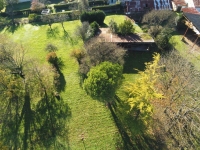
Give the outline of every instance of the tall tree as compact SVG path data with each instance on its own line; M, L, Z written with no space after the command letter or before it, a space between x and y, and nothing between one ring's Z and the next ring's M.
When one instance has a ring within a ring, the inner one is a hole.
M150 119L152 115L153 111L153 107L152 106L151 101L155 99L159 99L163 97L162 94L160 94L155 86L158 80L159 76L159 74L156 74L156 71L160 68L158 62L159 64L160 55L158 54L154 54L153 58L155 59L152 62L146 63L146 67L145 71L139 71L140 77L139 79L132 83L129 83L125 88L126 92L127 92L129 97L128 99L128 103L129 103L131 108L130 112L134 114L135 118L133 119L137 120L138 118L143 121L147 124L148 119Z
M88 11L89 9L89 5L88 0L80 0L78 6L78 8L81 13L85 11Z
M172 33L175 29L177 24L176 23L176 14L173 12L169 10L153 10L149 12L148 12L143 16L142 23L145 24L147 29L149 33L154 38L157 45L161 50L164 50L170 46L169 41L170 38Z
M42 15L41 18L42 22L47 23L49 26L51 31L53 31L52 28L52 24L57 21L57 19L56 15Z
M64 27L64 22L68 20L69 20L69 16L66 14L58 14L57 17L57 21L61 23L62 27L64 32L67 33Z
M81 73L86 74L90 69L90 68L99 64L102 62L107 61L118 64L123 65L124 61L124 57L126 53L125 49L124 49L113 43L103 42L98 39L94 38L95 39L92 39L85 44L85 54L83 58L81 59L80 70Z

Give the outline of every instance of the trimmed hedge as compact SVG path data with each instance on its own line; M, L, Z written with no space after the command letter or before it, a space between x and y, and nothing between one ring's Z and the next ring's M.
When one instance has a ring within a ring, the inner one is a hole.
M101 10L105 12L111 12L120 11L121 9L121 5L119 4L116 4L112 5L98 6L92 7L92 10Z
M108 3L106 1L102 0L98 0L96 1L90 1L88 2L90 7L102 5L106 5Z
M61 14L65 14L68 16L65 16L69 18L69 20L72 20L79 19L80 13L79 11L65 11L67 12L62 12L50 14L48 15L53 15L53 16ZM37 15L37 19L32 21L32 22L41 21L41 16L45 16L43 15Z
M54 5L54 8L57 9L65 9L63 10L67 11L71 10L70 7L77 7L78 9L78 3L76 2L70 2L72 3L62 4L58 4Z
M29 22L36 22L40 20L40 16L36 15L38 14L32 13L34 14L29 14L28 18L29 20Z
M30 14L31 10L29 9L24 9L22 10L14 11L14 15L19 15L28 16Z
M98 11L94 11L86 12L82 13L80 17L81 22L86 22L84 21L91 23L95 21L100 25L102 25L104 22L105 16L106 16L104 12L101 10L96 10Z

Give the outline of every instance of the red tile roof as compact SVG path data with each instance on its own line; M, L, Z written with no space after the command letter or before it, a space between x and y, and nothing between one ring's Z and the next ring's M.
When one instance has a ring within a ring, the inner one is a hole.
M177 5L184 6L188 4L183 0L173 0L174 4Z
M200 14L196 9L197 8L191 8L193 7L189 8L182 8L182 11L185 13Z

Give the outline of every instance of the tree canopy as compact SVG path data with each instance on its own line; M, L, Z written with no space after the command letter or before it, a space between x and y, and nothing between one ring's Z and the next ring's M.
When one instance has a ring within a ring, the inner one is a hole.
M156 74L156 70L160 69L159 68L159 64L160 55L158 54L154 54L153 58L155 59L152 62L146 63L146 67L145 71L139 71L140 77L139 79L132 83L129 83L125 88L126 91L129 97L128 99L128 103L130 104L131 111L135 114L135 118L136 120L139 118L147 124L148 119L152 116L153 110L152 103L151 105L151 100L158 99L163 97L161 93L159 93L155 86L158 80L159 76L159 74Z
M88 94L94 97L100 98L102 100L107 102L112 101L115 94L116 90L120 85L122 81L123 77L122 73L123 67L118 64L113 64L109 62L102 62L102 63L98 65L95 67L93 67L87 75L88 77L84 82L84 88Z
M126 53L125 49L113 43L103 42L102 43L99 39L93 38L95 39L92 39L85 44L85 54L83 58L81 60L79 72L80 70L80 73L87 74L88 71L89 73L90 68L99 64L102 62L107 61L114 63L116 63L122 65L124 64L124 57Z

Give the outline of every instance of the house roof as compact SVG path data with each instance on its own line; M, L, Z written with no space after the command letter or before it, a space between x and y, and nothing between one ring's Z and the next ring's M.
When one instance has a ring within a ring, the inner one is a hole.
M113 34L109 32L109 28L100 28L100 34L98 35L98 39L99 38L103 41L107 42L122 43L128 43L143 44L154 43L153 37L152 39L150 36L147 38L143 38L143 35L139 34L132 34L124 36L120 36Z
M198 32L194 31L198 34L200 31L200 20L199 22L200 18L200 14L189 13L187 12L183 12L184 16L191 22L192 22L193 26L198 30Z
M195 8L191 7L189 8L182 8L181 10L186 13L199 14L199 11Z
M186 6L188 4L184 1L186 0L175 0L171 1L175 3L174 4L178 6L178 5L182 6Z

